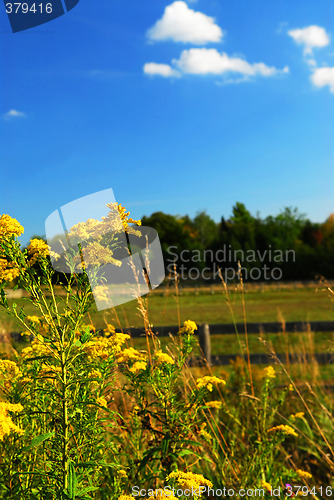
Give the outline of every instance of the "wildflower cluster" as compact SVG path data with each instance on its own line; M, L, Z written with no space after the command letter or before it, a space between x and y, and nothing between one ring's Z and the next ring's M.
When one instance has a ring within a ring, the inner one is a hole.
M266 489L266 492L267 490L270 494L272 490L272 488L271 484L263 480L261 482L261 486Z
M282 424L271 428L267 431L268 433L281 434L288 436L295 436L297 437L298 435L294 429L291 426Z
M13 263L9 262L5 259L4 258L0 258L0 283L3 282L10 282L12 281L20 275L20 269Z
M19 412L23 410L23 406L20 404L12 404L4 402L0 402L0 441L4 440L4 436L10 434L11 431L21 435L25 432L15 424L13 423L11 418L8 414L8 412Z
M205 377L198 378L196 382L196 385L198 389L205 388L209 391L212 392L213 388L213 384L218 385L226 385L226 381L215 376L203 376Z
M275 369L271 366L269 366L264 369L265 373L265 376L269 379L274 379L276 376Z
M83 350L88 356L90 360L98 358L101 358L105 360L109 358L114 358L121 350L122 345L131 337L127 334L115 332L108 337L97 337L85 343Z
M81 222L71 227L69 234L69 236L78 238L78 241L93 240L96 242L103 241L103 236L113 233L122 233L124 230L130 233L136 234L132 227L128 224L135 224L139 226L141 225L141 220L135 220L129 217L130 213L121 205L116 203L110 203L106 205L109 210L108 216L102 217L101 221L93 219L89 219L85 222ZM101 251L100 247L96 247L96 251L98 248Z
M19 236L24 233L24 229L19 222L15 219L6 214L3 214L0 218L0 239L2 239L14 236L18 237Z
M15 362L10 360L4 359L5 360L0 360L0 388L2 385L5 389L9 389L11 387L12 381L16 379L21 373L19 368Z
M206 408L214 409L218 409L218 410L222 408L222 402L220 401L210 401L205 403Z
M121 230L129 231L130 229L129 223L134 224L141 226L141 220L135 220L129 217L130 213L126 211L125 207L120 204L115 203L111 203L106 205L110 210L109 214L105 217L103 217L103 221L109 225L111 225L114 230L123 231Z
M211 488L213 485L213 483L205 478L203 475L191 473L192 472L184 472L177 470L168 475L166 479L167 482L172 480L176 481L177 484L181 486L183 490L188 489L193 490L191 489L197 490L201 486L207 486Z
M158 366L165 365L163 364L168 364L173 365L175 362L171 356L166 353L164 353L160 350L159 350L154 353L155 364Z
M27 248L27 252L30 257L29 264L34 265L38 260L45 259L49 256L58 259L59 255L56 253L51 251L50 247L41 239L36 238L31 240Z
M191 335L192 334L197 330L197 326L195 322L191 320L186 320L184 323L183 327L180 329L179 333L186 333Z
M301 478L310 479L312 478L312 474L309 473L309 472L301 470L302 469L299 469L296 471L297 473Z

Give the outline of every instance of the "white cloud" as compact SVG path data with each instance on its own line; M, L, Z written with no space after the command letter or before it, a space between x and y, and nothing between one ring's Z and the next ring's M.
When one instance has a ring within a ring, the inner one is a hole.
M26 116L27 115L23 112L13 109L11 109L2 116L6 119L21 118L22 118Z
M288 35L293 38L296 43L304 46L304 54L308 55L312 54L312 48L319 48L327 46L330 42L330 38L325 29L319 26L313 25L300 29L296 29L288 31Z
M216 24L214 19L200 12L197 12L189 8L187 4L183 1L174 1L171 5L167 6L161 19L156 22L154 26L147 31L148 38L152 41L156 41L171 40L177 42L192 43L198 45L205 44L211 42L220 42L223 36L223 32L220 27Z
M201 75L212 74L218 75L226 73L236 73L250 77L258 75L266 77L273 76L279 73L288 73L290 68L286 67L282 70L279 70L274 67L270 67L261 62L251 64L245 60L237 57L230 57L225 53L220 53L215 49L197 48L193 48L188 50L184 50L178 60L173 60L174 65L184 73Z
M329 86L330 92L334 93L334 67L322 67L314 70L313 74L311 76L311 80L313 84L317 87L321 88L322 87Z
M146 63L144 66L144 73L150 75L157 75L165 77L176 77L180 76L179 72L172 68L170 65L166 64L160 64L152 62L150 63Z

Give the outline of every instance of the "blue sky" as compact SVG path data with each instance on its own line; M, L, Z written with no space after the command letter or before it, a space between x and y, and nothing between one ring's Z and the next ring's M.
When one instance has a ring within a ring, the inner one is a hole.
M61 206L83 196L109 188L114 190L116 200L129 208L134 219L157 211L192 216L204 208L216 220L229 216L235 201L244 202L250 211L264 216L277 213L285 206L296 206L312 220L323 221L333 210L334 170L334 5L332 0L303 0L303 7L299 0L253 1L199 0L195 2L152 0L139 1L80 0L79 4L66 15L36 28L13 34L3 7L1 11L1 163L0 212L16 217L26 228L23 243L34 234L44 234L44 223L49 214Z

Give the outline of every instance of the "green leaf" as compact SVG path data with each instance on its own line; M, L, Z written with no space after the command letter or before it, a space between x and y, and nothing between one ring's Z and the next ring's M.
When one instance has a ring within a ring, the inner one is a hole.
M27 451L33 447L36 447L40 445L41 443L54 436L54 432L50 432L52 433L44 433L46 434L39 435L32 439L31 443L30 445L23 448L22 451Z
M39 445L46 440L54 436L54 432L51 432L47 433L34 437L31 443L31 446L37 446Z
M194 452L188 449L183 449L185 450L181 450L179 454L180 458L182 456L188 455L195 454Z
M68 494L70 499L75 499L77 488L76 489L77 484L77 480L76 475L74 464L71 460L69 463L68 470Z

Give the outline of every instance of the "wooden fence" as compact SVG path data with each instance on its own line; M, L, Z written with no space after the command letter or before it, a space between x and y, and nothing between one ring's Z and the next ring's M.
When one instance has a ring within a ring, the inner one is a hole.
M210 325L206 323L199 326L197 334L199 338L200 347L203 354L202 360L191 360L190 364L202 362L215 366L223 365L227 365L241 354L223 355L213 356L211 348L211 335L218 335L235 334L237 332L241 334L245 331L245 326L243 323L229 324L214 324ZM287 322L283 324L279 322L255 323L246 323L247 334L274 333L278 333L283 331L293 333L304 332L308 330L320 332L334 332L334 322L326 321L318 321L314 322ZM292 354L278 353L277 358L284 362L294 363L306 361L314 358L320 364L334 363L334 353ZM160 337L174 336L178 334L179 326L169 326L157 327L152 330ZM272 357L268 354L263 353L259 354L250 354L250 360L252 364L268 364L272 361ZM142 329L130 328L123 331L130 334L132 338L144 337L146 332Z
M191 363L205 362L211 365L227 365L240 354L223 355L213 356L211 348L211 335L218 335L235 334L236 330L240 334L244 333L245 327L244 323L228 324L214 324L210 325L206 323L199 326L198 331L194 334L198 335L200 347L203 354L202 360L192 360ZM314 322L287 322L283 324L279 322L255 323L247 323L247 333L251 335L263 333L278 333L283 331L293 333L310 331L317 332L334 332L334 321L318 321ZM277 357L283 362L295 363L315 359L321 364L334 363L334 353L326 352L325 353L303 354L285 354L278 353ZM179 326L175 325L171 326L163 326L153 328L154 333L159 337L176 336L179 330ZM269 364L272 360L269 354L256 354L250 354L250 360L252 364ZM127 333L133 338L140 338L146 335L144 329L134 328L123 329L123 333ZM19 332L15 332L10 334L16 342L22 341L22 337Z

